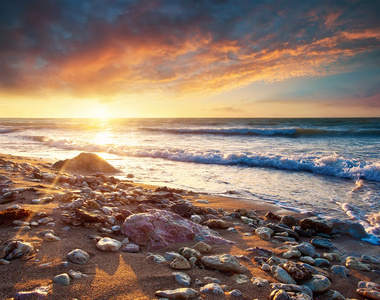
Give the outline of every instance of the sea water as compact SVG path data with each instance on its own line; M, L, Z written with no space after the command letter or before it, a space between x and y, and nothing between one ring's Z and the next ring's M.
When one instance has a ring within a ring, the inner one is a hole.
M134 174L134 181L234 197L264 201L301 212L312 212L318 215L343 219L352 219L361 223L375 237L380 237L380 118L357 118L351 119L0 119L0 153L40 157L54 160L71 158L83 151L97 153L128 174Z

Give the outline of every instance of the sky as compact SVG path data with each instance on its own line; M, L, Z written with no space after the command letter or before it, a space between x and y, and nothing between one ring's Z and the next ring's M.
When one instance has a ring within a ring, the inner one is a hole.
M237 1L209 0L53 0L2 0L0 4L0 118L17 117L380 117L380 1L374 0L302 0L241 0Z

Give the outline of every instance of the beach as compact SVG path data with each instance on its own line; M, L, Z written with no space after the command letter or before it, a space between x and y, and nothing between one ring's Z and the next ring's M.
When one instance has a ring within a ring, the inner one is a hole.
M50 167L53 162L41 159L7 155L0 155L0 175L4 176L0 182L4 190L4 183L9 182L7 188L16 191L9 202L0 204L1 211L15 205L32 212L25 221L39 223L29 228L17 226L11 222L2 222L0 239L2 244L11 239L22 240L32 244L36 250L28 259L16 258L0 266L1 287L0 292L0 299L11 299L19 292L46 286L48 290L46 299L156 299L155 292L165 290L173 290L185 287L174 279L173 272L180 271L170 267L170 261L156 262L157 258L148 254L165 256L170 251L178 252L180 247L193 247L197 241L173 243L157 250L141 244L137 252L131 253L120 251L102 251L95 245L103 237L108 237L121 242L126 236L119 231L111 231L112 224L103 223L100 227L68 224L62 216L71 202L63 202L55 194L85 193L84 186L77 186L71 178L78 175L66 175L67 180L45 180L58 172ZM199 263L184 272L191 277L190 287L198 292L208 281L205 277L219 278L221 286L225 285L225 293L201 292L198 299L268 299L273 289L269 285L258 287L252 283L251 278L256 277L268 280L269 283L279 283L271 272L262 270L262 265L245 251L250 248L259 247L272 251L274 256L283 259L283 254L296 244L310 242L311 238L301 236L297 241L286 241L272 237L268 240L264 240L255 233L255 228L264 227L270 223L277 224L278 221L264 217L269 211L277 216L292 215L300 220L311 216L292 211L263 202L209 195L177 189L172 191L172 198L168 201L147 201L146 195L152 195L157 187L133 182L133 178L104 185L109 186L124 182L124 188L130 193L136 189L138 197L130 203L114 200L113 205L110 200L104 206L117 208L108 216L118 215L123 210L129 210L134 215L145 212L151 209L168 210L175 204L187 203L191 206L199 207L197 211L207 211L202 220L213 219L221 219L235 230L213 228L225 239L234 244L210 244L212 252L203 256L228 254L236 256L242 268L240 274L246 275L248 282L238 283L232 279L233 272L216 271ZM374 262L379 259L377 246L342 233L329 236L335 249L314 248L321 258L325 253L338 251L343 262L332 262L320 268L314 267L332 283L324 292L316 292L313 299L331 299L325 291L336 290L346 298L365 299L356 292L359 281L378 282L380 266ZM350 275L346 278L331 271L334 265L344 265L346 257L353 256L360 260L363 254L373 258L368 271L349 270ZM67 262L67 254L74 249L82 249L89 254L90 260L84 265ZM71 271L78 271L86 275L72 280L68 286L52 282L54 276ZM258 217L256 224L243 222L243 217L232 213L243 210L254 210ZM59 240L47 241L43 235L45 230L51 230ZM98 186L97 193L107 198L113 193L109 190L103 189L101 193ZM106 216L103 211L85 206L88 211L99 211L99 215ZM122 225L124 218L117 217L114 225ZM230 293L236 289L241 292L241 296L235 297ZM46 222L38 222L42 217L49 218ZM290 261L299 262L299 258L289 258ZM86 201L90 200L92 194L87 191L89 196ZM39 202L32 199L45 199ZM35 173L45 175L40 177Z

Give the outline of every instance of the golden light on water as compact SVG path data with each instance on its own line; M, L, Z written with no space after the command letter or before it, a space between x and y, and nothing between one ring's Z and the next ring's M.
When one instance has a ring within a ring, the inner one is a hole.
M114 139L112 134L110 132L104 131L106 132L101 132L97 133L94 139L93 140L94 143L99 145L105 145L112 144L114 143Z

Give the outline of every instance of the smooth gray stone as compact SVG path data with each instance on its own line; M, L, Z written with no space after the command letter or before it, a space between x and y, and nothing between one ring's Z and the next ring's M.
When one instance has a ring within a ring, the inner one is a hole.
M67 286L70 285L70 278L68 274L66 273L62 273L64 274L61 274L54 276L52 282L53 280L53 284L54 283Z

